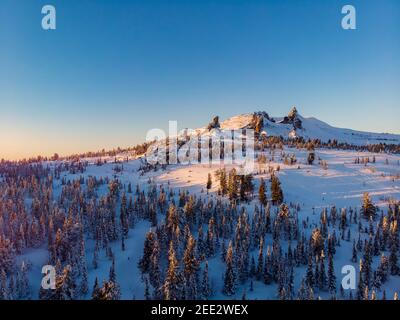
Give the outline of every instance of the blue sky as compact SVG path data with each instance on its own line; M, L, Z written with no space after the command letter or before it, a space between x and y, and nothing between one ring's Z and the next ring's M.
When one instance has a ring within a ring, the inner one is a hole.
M169 120L177 120L179 128L203 126L215 114L224 118L235 114L263 110L272 115L283 115L295 104L303 116L314 116L335 126L372 131L400 133L400 1L394 0L337 1L333 0L197 1L47 0L1 0L0 8L0 158L18 158L37 154L68 153L132 145L145 140L146 132L152 128L167 128ZM55 5L57 12L57 30L44 32L41 27L41 7L46 4ZM357 11L357 30L342 30L341 25L341 7L347 4L353 4Z

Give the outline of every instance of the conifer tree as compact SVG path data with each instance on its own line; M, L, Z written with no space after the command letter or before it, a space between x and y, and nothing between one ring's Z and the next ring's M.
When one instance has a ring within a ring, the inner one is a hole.
M161 274L159 262L160 256L160 248L158 240L156 240L153 247L153 251L151 255L150 260L149 280L152 286L155 288L154 292L154 296L157 300L161 299L162 294L161 291Z
M282 190L280 186L280 182L277 176L273 174L271 177L271 193L272 203L275 205L280 205L283 201L283 194Z
M0 277L0 300L8 300L9 298L7 283L7 276L4 270L1 270Z
M24 260L21 265L20 271L17 276L17 290L18 298L24 300L29 299L31 296L31 292L27 271L27 266Z
M96 292L93 292L92 299L95 300L118 300L121 298L121 294L119 289L120 288L116 286L114 282L110 281L103 281L103 286L99 289L96 290Z
M303 278L300 285L297 295L298 300L307 300L307 293L306 282L305 278Z
M263 178L260 179L260 184L258 192L259 196L259 200L261 204L261 205L265 206L267 204L266 187L265 182Z
M143 255L139 262L139 267L143 273L145 273L149 271L150 262L150 258L153 251L154 244L156 236L154 232L150 231L146 234L146 238L144 244Z
M306 283L305 283L308 287L313 288L314 286L314 277L313 270L312 257L310 254L308 258L308 263L306 273Z
M210 173L208 173L208 177L206 186L207 192L208 193L212 186L212 178Z
M149 281L148 277L145 277L145 289L144 296L145 300L151 300L149 285Z
M61 273L56 276L55 290L45 290L41 287L39 294L39 298L43 300L72 300L76 298L75 294L76 286L73 279L70 265L67 265L62 271Z
M211 297L212 293L212 291L209 280L208 267L208 261L205 262L205 267L204 267L201 285L201 297L203 300L207 300Z
M363 263L362 259L360 259L359 268L359 277L357 283L357 300L363 300L364 298L364 289L365 289L363 277Z
M329 255L328 260L328 286L332 297L335 297L336 295L336 278L334 270L333 258L332 255Z
M86 264L85 262L82 273L82 277L80 287L80 293L83 297L84 296L88 293L88 274Z
M256 277L258 280L261 279L261 278L263 274L263 265L264 261L263 254L263 238L261 238L260 241L259 250L258 261L256 273Z
M113 257L111 268L110 266L109 275L109 280L108 282L112 283L112 288L114 296L115 294L115 299L119 299L120 293L120 287L117 281L117 278L115 268L115 260Z
M98 249L96 244L95 250L94 248L93 255L92 264L94 269L97 269L98 265Z
M363 264L363 274L364 282L365 286L369 288L371 284L372 266L372 258L370 252L370 246L368 241L364 247Z
M318 279L318 285L320 290L325 290L327 281L327 278L325 270L325 264L324 259L322 256L320 260L320 265Z
M234 268L233 263L233 251L232 242L229 242L229 244L226 257L226 269L224 278L224 282L223 293L226 295L230 296L235 294L236 288L236 280Z
M290 269L289 277L286 290L286 295L289 300L293 300L294 296L294 276L293 265Z
M99 291L100 289L98 283L98 279L96 276L94 286L92 292L92 300L98 300L99 295Z
M178 261L176 258L176 254L174 248L172 240L170 243L168 255L168 267L166 277L163 286L163 292L164 300L179 300L183 298L183 279L178 269L179 267Z
M355 243L355 239L353 242L352 257L351 261L355 263L356 261L357 263L357 251Z
M186 249L185 250L183 260L184 268L183 273L186 281L186 285L187 295L190 300L196 299L198 294L198 275L199 263L196 257L195 252L195 246L196 242L193 236L190 234Z
M263 279L264 283L268 285L269 284L271 284L273 277L270 270L270 262L268 256L269 255L266 255L264 264Z
M254 277L256 274L256 269L254 256L251 257L250 272L250 277Z
M235 201L238 199L239 179L239 177L236 173L236 170L234 169L233 169L229 172L228 179L228 195L230 200L234 202Z
M307 159L308 164L311 165L312 165L315 159L315 155L314 151L310 151L308 154Z
M361 210L364 217L368 219L373 218L375 218L376 210L376 208L372 202L371 197L370 199L369 193L365 192L363 196L363 201L362 208Z
M397 275L399 274L399 270L397 252L395 243L393 243L390 249L389 262L390 269L390 273L393 275Z

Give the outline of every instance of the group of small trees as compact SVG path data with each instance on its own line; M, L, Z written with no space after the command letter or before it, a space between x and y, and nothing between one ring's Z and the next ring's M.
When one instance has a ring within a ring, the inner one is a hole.
M252 199L254 190L253 177L252 175L237 175L235 169L231 170L227 176L225 169L220 169L215 174L216 178L219 182L218 194L223 196L227 195L231 201L248 201ZM271 174L271 200L274 205L280 205L283 201L283 193L279 179L275 174ZM261 177L258 191L258 195L260 203L265 206L268 201L265 180ZM207 190L211 189L211 175L208 175Z
M230 200L234 202L239 201L248 201L252 199L254 190L253 178L253 174L241 175L237 174L235 167L227 173L224 167L224 169L217 170L215 174L216 179L219 181L219 187L218 194L223 196L227 195ZM207 183L207 189L209 184Z

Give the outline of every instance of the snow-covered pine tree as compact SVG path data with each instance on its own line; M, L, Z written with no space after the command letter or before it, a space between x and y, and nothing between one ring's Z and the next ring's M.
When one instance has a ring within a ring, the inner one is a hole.
M81 296L85 297L88 292L89 288L88 287L88 274L86 264L84 264L82 273L80 287L80 291L79 289Z
M224 279L223 293L228 296L234 295L236 291L236 277L233 262L233 251L232 242L229 242L229 245L227 250L226 261L226 269Z
M262 278L264 269L263 267L264 261L263 255L264 239L262 238L261 237L259 247L258 260L256 272L256 277L259 281Z
M268 203L267 202L266 187L265 182L263 178L261 178L260 181L260 185L258 191L258 195L260 203L263 207L264 206Z
M211 297L212 293L212 290L209 278L208 267L208 260L207 262L206 260L205 265L203 272L201 286L201 299L206 300L207 300Z
M272 174L271 177L271 193L272 203L275 205L280 205L283 201L283 193L280 185L281 185L279 180L277 176L274 174Z
M364 217L368 219L373 218L375 218L376 212L376 208L371 199L369 193L365 192L363 196L363 201L361 211Z
M176 258L176 254L174 248L172 240L170 243L168 255L168 267L166 277L163 286L163 296L164 300L179 300L183 298L183 278L179 270L179 266L178 261Z
M156 234L151 230L147 232L144 244L143 253L143 255L138 264L138 265L140 269L143 273L147 273L149 271L150 261L151 255L153 251Z
M95 281L92 292L92 300L99 300L99 293L100 295L99 291L100 289L98 283L98 279L96 276Z
M183 260L184 267L183 268L183 274L186 280L186 290L187 298L191 300L195 300L198 296L198 277L199 263L196 254L195 250L196 242L193 236L190 234L186 248L184 253Z
M393 275L397 275L399 274L399 270L397 253L397 249L395 243L393 243L390 248L389 263L390 273Z
M334 256L330 255L328 257L328 287L332 298L335 298L336 296L336 278L334 268L333 257Z
M9 295L7 283L7 276L5 272L5 270L1 270L0 275L0 300L7 300L9 299Z
M210 173L208 173L207 183L206 185L207 193L208 193L212 186L212 178Z

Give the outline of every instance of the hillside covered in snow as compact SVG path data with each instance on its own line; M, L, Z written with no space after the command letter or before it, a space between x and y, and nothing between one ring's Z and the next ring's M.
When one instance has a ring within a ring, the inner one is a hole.
M213 130L223 130L256 129L257 132L270 136L274 136L286 138L292 138L301 137L305 139L318 139L324 142L335 140L341 143L345 143L353 145L384 144L400 144L400 135L395 134L366 132L333 127L326 123L313 117L305 118L298 113L295 106L290 111L287 116L281 117L270 117L266 111L237 115L220 122L218 117L214 120L216 123L194 130L193 134L203 135Z
M271 118L265 112L236 116L221 122L216 118L206 127L198 129L191 134L217 136L224 130L253 129L256 133L254 166L251 172L240 174L236 165L223 163L194 164L150 165L143 153L147 146L112 154L60 159L0 163L0 299L94 299L98 300L125 299L280 299L284 300L337 299L396 299L400 290L400 230L400 156L382 147L382 143L398 145L400 136L359 132L335 128L313 118L302 118L294 108L285 118ZM57 272L55 289L43 289L43 265L53 266ZM343 268L354 270L355 288L342 287ZM178 139L181 149L187 141L182 134ZM371 142L379 145L378 152L370 150ZM336 139L347 144L332 143Z
M376 144L382 143L391 144L400 144L400 135L384 133L379 133L365 132L347 129L333 127L328 124L313 117L305 118L300 115L294 106L290 111L287 116L281 117L271 117L265 112L256 112L252 114L248 114L238 115L221 122L221 129L232 130L253 127L255 122L260 121L261 129L267 136L281 136L285 138L302 137L305 139L319 139L324 142L331 140L336 140L339 142L357 145Z
M400 135L394 134L365 132L347 129L333 127L324 122L312 117L310 118L305 118L298 113L295 106L290 111L287 116L281 117L270 117L266 111L237 115L222 121L216 115L207 126L195 129L185 129L179 132L177 136L171 136L166 139L171 141L177 140L177 148L179 154L179 149L186 153L197 152L192 150L198 148L199 141L210 139L210 143L215 147L219 145L221 139L230 138L231 132L236 132L238 138L246 136L246 130L252 130L257 140L267 137L277 137L284 140L305 141L316 140L323 144L333 146L344 145L350 147L358 147L362 149L388 151L400 152ZM164 139L151 143L147 153L148 158L154 158L158 159L166 156L166 140Z

